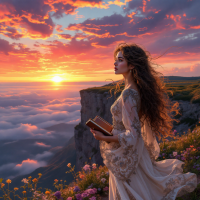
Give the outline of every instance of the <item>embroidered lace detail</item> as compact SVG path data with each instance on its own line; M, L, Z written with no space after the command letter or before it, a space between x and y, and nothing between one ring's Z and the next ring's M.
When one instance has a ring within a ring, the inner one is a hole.
M118 120L116 120L113 116L113 128L121 131L126 130L122 121Z
M197 186L197 175L195 174L188 179L185 178L185 174L178 174L180 175L176 175L176 177L172 178L167 181L165 185L166 187L165 191L164 189L165 194L161 200L173 200L177 197L179 197L183 195L194 191L194 190ZM180 187L183 186L177 193L175 190L176 188Z
M138 154L137 149L133 150L133 147L132 149L130 145L125 151L124 149L122 156L119 156L114 153L111 151L107 151L105 150L111 149L113 149L113 146L109 144L112 144L110 143L108 144L104 141L100 140L100 144L101 155L104 160L104 162L108 169L112 171L113 174L121 180L124 181L130 181L129 177L133 172L135 175L135 169L136 164L138 161ZM119 143L114 142L115 144L120 145Z

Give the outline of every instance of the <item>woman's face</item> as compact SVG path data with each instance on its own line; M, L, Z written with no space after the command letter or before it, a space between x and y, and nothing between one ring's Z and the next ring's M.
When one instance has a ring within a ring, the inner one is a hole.
M127 62L123 56L121 51L119 51L116 56L114 64L116 66L113 68L116 68L116 70L114 69L115 70L115 74L124 74L128 72L129 70L127 63Z

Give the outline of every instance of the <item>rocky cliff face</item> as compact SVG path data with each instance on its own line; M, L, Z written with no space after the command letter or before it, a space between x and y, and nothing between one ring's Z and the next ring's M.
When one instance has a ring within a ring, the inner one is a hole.
M112 98L109 92L104 92L98 93L97 91L93 91L88 89L88 90L80 90L81 102L81 121L75 128L75 134L74 132L76 151L76 164L78 172L84 166L86 161L89 164L95 163L99 165L104 165L100 154L99 145L99 141L95 139L90 131L90 128L85 125L86 121L90 118L94 118L97 114L98 115L107 121L112 125L112 115L110 111L111 106L120 94L119 92L115 97L113 94ZM199 104L191 104L190 102L179 100L180 111L183 116L175 116L180 120L179 124L174 123L174 128L177 132L181 134L186 133L189 128L193 128L198 122L200 117L200 108Z

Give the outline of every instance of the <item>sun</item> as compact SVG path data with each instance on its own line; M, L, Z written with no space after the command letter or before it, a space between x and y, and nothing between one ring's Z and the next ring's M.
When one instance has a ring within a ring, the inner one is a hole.
M61 82L62 80L62 78L58 76L56 76L52 78L52 81L57 82Z

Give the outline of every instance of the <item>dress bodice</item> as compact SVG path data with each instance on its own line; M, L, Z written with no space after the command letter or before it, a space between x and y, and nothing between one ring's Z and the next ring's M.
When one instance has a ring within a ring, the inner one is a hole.
M112 117L113 129L117 130L122 131L126 130L122 121L122 102L120 101L121 99L121 97L122 93L112 105L110 109L111 113L112 113Z

